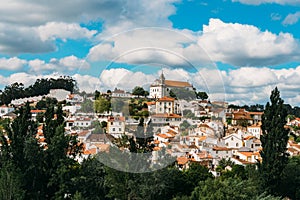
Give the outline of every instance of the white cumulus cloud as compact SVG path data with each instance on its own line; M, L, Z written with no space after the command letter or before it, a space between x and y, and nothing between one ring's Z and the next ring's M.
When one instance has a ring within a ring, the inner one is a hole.
M209 24L203 26L203 33L199 38L199 45L203 47L207 51L209 56L215 61L218 61L236 66L258 66L277 65L295 58L293 57L299 54L299 43L290 33L280 33L277 35L267 31L262 31L255 26L236 23L226 23L218 19L210 19Z
M94 30L89 30L86 28L81 27L79 24L71 23L71 24L60 22L48 22L47 24L40 26L37 28L42 41L51 40L53 40L57 38L64 39L62 40L71 39L90 38L98 32Z
M8 70L10 71L14 71L22 69L27 63L27 61L22 59L20 59L16 57L13 57L9 58L0 58L0 69Z
M64 57L60 59L53 58L48 62L38 59L30 60L28 63L31 72L34 72L40 74L47 74L53 72L58 72L63 73L63 72L67 73L70 71L77 71L81 69L87 69L91 66L90 65L85 59L80 59L73 55L65 57Z

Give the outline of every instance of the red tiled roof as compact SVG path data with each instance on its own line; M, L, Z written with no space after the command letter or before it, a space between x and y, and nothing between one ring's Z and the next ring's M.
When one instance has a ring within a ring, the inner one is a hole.
M166 102L164 101L169 102L176 100L175 99L171 97L163 96L165 97L163 97L159 99L158 98L158 102Z
M177 157L177 162L179 165L183 165L187 163L188 163L189 159L188 161L188 158L181 156L183 157Z
M43 113L47 111L45 110L32 110L29 112L34 113L39 113L43 112Z
M153 117L156 118L154 117L159 118L181 118L181 116L176 114L161 113L156 114L151 116Z
M181 81L166 80L165 81L165 85L171 87L192 87L192 85L190 83Z

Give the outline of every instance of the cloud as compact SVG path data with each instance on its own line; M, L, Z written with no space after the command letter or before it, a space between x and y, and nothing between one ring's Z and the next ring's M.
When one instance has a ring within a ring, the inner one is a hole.
M48 62L44 62L46 61L38 59L31 60L28 62L29 68L30 71L35 73L42 74L47 74L55 72L58 72L63 73L61 72L67 73L70 71L77 71L80 69L86 69L90 68L90 64L83 59L80 59L73 55L59 59L53 58Z
M203 33L199 38L199 45L203 47L214 61L218 61L236 66L261 66L276 65L299 58L294 57L299 54L299 44L297 40L295 40L291 34L285 33L274 34L268 31L260 31L257 27L250 25L245 25L237 23L225 23L218 19L210 19L209 24L203 26Z
M2 23L0 21L0 53L4 54L8 54L31 53L36 53L54 51L56 48L54 44L52 42L48 41L42 41L36 29L24 26L18 26Z
M114 36L91 48L87 57L91 62L105 60L119 63L136 64L138 65L143 64L158 64L175 67L178 66L184 66L193 70L199 62L204 63L211 63L211 61L204 50L197 45L196 34L198 34L188 30L165 29L161 28L144 28L142 29L136 29Z
M59 22L49 22L45 25L42 25L37 28L42 41L53 40L57 38L64 39L62 40L71 39L90 38L98 32L94 30L91 30L91 31L86 28L81 27L79 24L72 23L70 24Z
M295 12L297 13L287 15L287 17L283 20L282 24L286 26L288 25L292 25L297 23L299 21L300 17L300 10L299 12Z
M282 5L300 5L299 1L291 0L232 0L232 2L239 2L244 4L253 5L257 5L269 3L274 3Z
M99 78L87 75L75 74L71 77L73 77L75 81L76 80L78 87L80 91L84 91L88 93L92 93L96 90L100 91L99 90L100 81ZM104 92L106 91L101 91Z
M15 71L22 69L27 63L27 61L22 59L20 59L16 57L11 57L13 58L0 58L0 69L4 70Z
M208 25L204 25L202 31L196 32L188 30L150 28L138 29L130 31L114 36L91 48L88 55L89 61L98 61L102 60L111 61L119 63L136 64L158 63L169 66L185 66L191 69L200 66L205 66L214 67L213 62L221 62L236 66L263 66L276 65L292 61L299 60L299 53L300 49L298 41L290 34L286 33L275 34L268 31L262 31L255 26L236 23L226 23L218 19L210 19Z
M95 0L88 0L90 1L80 0L75 1L69 0L62 1L55 0L50 3L43 1L12 0L0 6L0 52L4 54L33 53L40 53L54 51L56 48L54 39L73 39L86 38L90 39L96 32L96 30L89 30L83 27L84 24L98 22L102 23L100 38L107 37L125 31L139 27L150 26L172 27L172 24L168 17L176 12L176 8L173 4L179 0L169 0L165 1L157 0L152 1L144 0L134 0L130 1L120 0L105 0L101 1Z

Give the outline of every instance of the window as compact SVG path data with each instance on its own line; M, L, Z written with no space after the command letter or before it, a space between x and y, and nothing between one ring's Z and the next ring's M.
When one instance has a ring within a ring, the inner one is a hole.
M113 125L113 122L111 122L111 125Z
M233 141L233 137L231 137L231 141Z
M112 131L115 132L115 128L112 128Z
M121 128L119 128L119 132L121 132Z
M236 145L237 148L239 146L237 142Z

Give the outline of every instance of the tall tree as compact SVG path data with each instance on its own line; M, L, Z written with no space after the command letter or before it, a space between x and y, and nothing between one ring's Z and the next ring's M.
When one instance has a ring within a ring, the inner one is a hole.
M259 169L261 176L261 180L262 186L268 193L277 195L278 193L282 176L282 172L286 165L288 161L288 156L287 152L288 130L284 128L286 121L287 112L284 106L284 102L280 97L280 93L277 87L272 91L270 98L270 102L266 103L265 111L262 117L262 129L263 133L261 137L262 147L262 151L260 152L262 159L262 163L259 163Z

